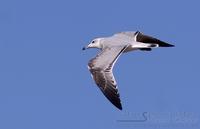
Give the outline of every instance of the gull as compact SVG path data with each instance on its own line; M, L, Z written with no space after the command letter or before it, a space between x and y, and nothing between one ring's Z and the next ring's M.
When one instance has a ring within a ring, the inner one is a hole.
M160 40L144 34L138 31L125 31L127 32L123 32L117 33L109 37L97 38L93 40L85 47L83 47L83 51L89 48L97 48L101 50L99 54L94 58L91 59L88 64L88 68L96 84L100 89L108 100L115 106L119 109L122 110L122 106L120 98L120 93L119 95L117 84L112 71L115 64L120 55L123 53L129 52L135 50L147 51L151 51L153 49L151 48L164 47L171 47L175 46Z

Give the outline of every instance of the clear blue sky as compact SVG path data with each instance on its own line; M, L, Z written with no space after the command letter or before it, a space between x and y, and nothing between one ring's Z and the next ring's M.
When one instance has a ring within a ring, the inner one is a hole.
M199 32L200 27L199 8L200 2L197 0L169 0L165 1L157 0L101 0L97 1L93 0L28 0L1 0L0 3L0 129L70 129L74 128L79 129L103 129L107 128L112 129L128 129L133 128L137 123L120 123L116 121L120 119L132 119L136 117L141 117L132 114L146 112L159 114L165 112L173 113L182 112L193 113L200 121L200 105L199 101L200 81L200 59L199 61L200 50ZM95 37L109 36L114 33L127 30L132 31L139 30L144 33L151 35L175 45L175 48L162 48L156 49L150 52L142 52L138 51L122 55L115 66L114 73L117 80L123 106L123 111L117 109L104 97L91 78L87 66L88 60L96 54L98 50L81 51L81 48L87 44ZM188 128L170 124L172 129L180 128ZM200 125L192 127L189 124L189 128L197 129ZM144 122L139 124L143 126Z

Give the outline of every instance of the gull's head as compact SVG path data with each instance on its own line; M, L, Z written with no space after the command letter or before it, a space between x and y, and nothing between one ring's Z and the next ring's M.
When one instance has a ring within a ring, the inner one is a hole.
M101 46L101 42L103 38L97 38L93 40L85 47L84 46L82 50L85 50L89 48L101 48L102 44Z

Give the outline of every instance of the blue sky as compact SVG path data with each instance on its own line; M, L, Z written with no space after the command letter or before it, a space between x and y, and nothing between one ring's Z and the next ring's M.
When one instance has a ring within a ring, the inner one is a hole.
M1 0L0 3L0 129L45 129L92 128L101 129L105 128L114 129L129 129L138 126L144 128L157 126L161 124L160 128L166 128L157 117L158 122L153 120L141 123L121 123L116 120L123 119L140 119L142 113L146 111L151 119L154 114L160 114L163 119L167 120L170 119L161 113L168 113L175 114L172 122L166 122L169 128L199 128L200 125L192 126L200 121L200 105L198 101L200 87L200 69L199 52L200 44L198 40L200 26L199 9L199 1L195 0L184 0L186 1L172 0L163 1L157 0L146 1L144 0L103 0L99 1L91 0L59 0L55 1L51 0L36 0L32 1L22 0ZM124 110L120 111L108 102L96 86L90 76L87 66L87 61L99 51L95 50L81 51L81 48L87 44L94 38L104 36L109 36L116 32L138 30L144 33L161 39L175 45L175 48L162 48L156 49L150 52L143 52L139 51L125 54L119 59L114 69L114 73L118 84ZM185 113L191 114L185 117L176 113ZM178 120L183 120L181 124Z

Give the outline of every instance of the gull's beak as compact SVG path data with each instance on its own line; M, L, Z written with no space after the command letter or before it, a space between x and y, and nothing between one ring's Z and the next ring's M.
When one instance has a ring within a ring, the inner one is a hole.
M85 50L89 48L91 46L88 45L84 47L83 46L82 50Z
M83 47L82 50L85 50L89 47Z

